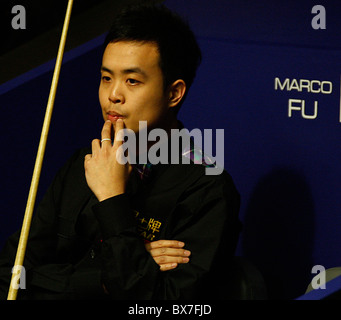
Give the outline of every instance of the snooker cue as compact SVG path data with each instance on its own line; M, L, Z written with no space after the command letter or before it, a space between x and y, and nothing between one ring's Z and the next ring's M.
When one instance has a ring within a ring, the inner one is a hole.
M67 34L70 20L73 3L73 0L68 0L68 3L65 17L56 61L48 100L38 149L28 197L22 226L18 245L13 269L12 270L12 275L7 300L16 300L18 289L18 276L20 280L27 243L32 217L39 182L43 159L45 151L47 138L49 130L51 119L55 98L63 56ZM19 268L19 274L13 272Z

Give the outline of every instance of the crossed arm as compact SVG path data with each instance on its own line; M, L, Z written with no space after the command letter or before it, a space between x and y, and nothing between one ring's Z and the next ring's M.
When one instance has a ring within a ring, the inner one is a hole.
M175 240L160 240L152 242L145 244L146 249L151 255L156 263L160 266L160 271L165 271L170 270L176 268L178 264L185 263L189 262L189 258L191 251L183 249L185 243Z

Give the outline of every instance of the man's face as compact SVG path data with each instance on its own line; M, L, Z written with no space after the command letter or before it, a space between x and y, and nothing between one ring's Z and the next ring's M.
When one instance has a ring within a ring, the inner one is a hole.
M124 41L113 43L109 43L104 52L102 61L101 74L101 80L99 88L99 99L104 120L111 120L114 124L118 118L122 118L126 128L131 129L136 133L139 129L139 121L147 121L148 129L158 127L167 129L169 118L169 107L167 103L168 97L164 89L162 72L159 63L159 53L156 44Z

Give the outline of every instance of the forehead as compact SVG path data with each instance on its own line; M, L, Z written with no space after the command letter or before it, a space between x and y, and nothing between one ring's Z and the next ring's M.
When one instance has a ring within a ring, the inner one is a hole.
M118 41L120 42L110 43L108 44L104 52L102 62L102 67L105 67L113 71L117 71L122 70L133 68L139 68L146 71L150 71L156 68L160 70L159 63L159 52L158 48L156 44L152 42Z

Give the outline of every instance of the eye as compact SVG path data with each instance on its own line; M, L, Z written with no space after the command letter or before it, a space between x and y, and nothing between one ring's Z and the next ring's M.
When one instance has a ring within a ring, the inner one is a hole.
M135 79L129 78L128 80L127 78L127 83L131 85L136 85L140 83L141 82Z
M102 76L102 78L101 78L103 82L110 82L111 78L107 76Z

